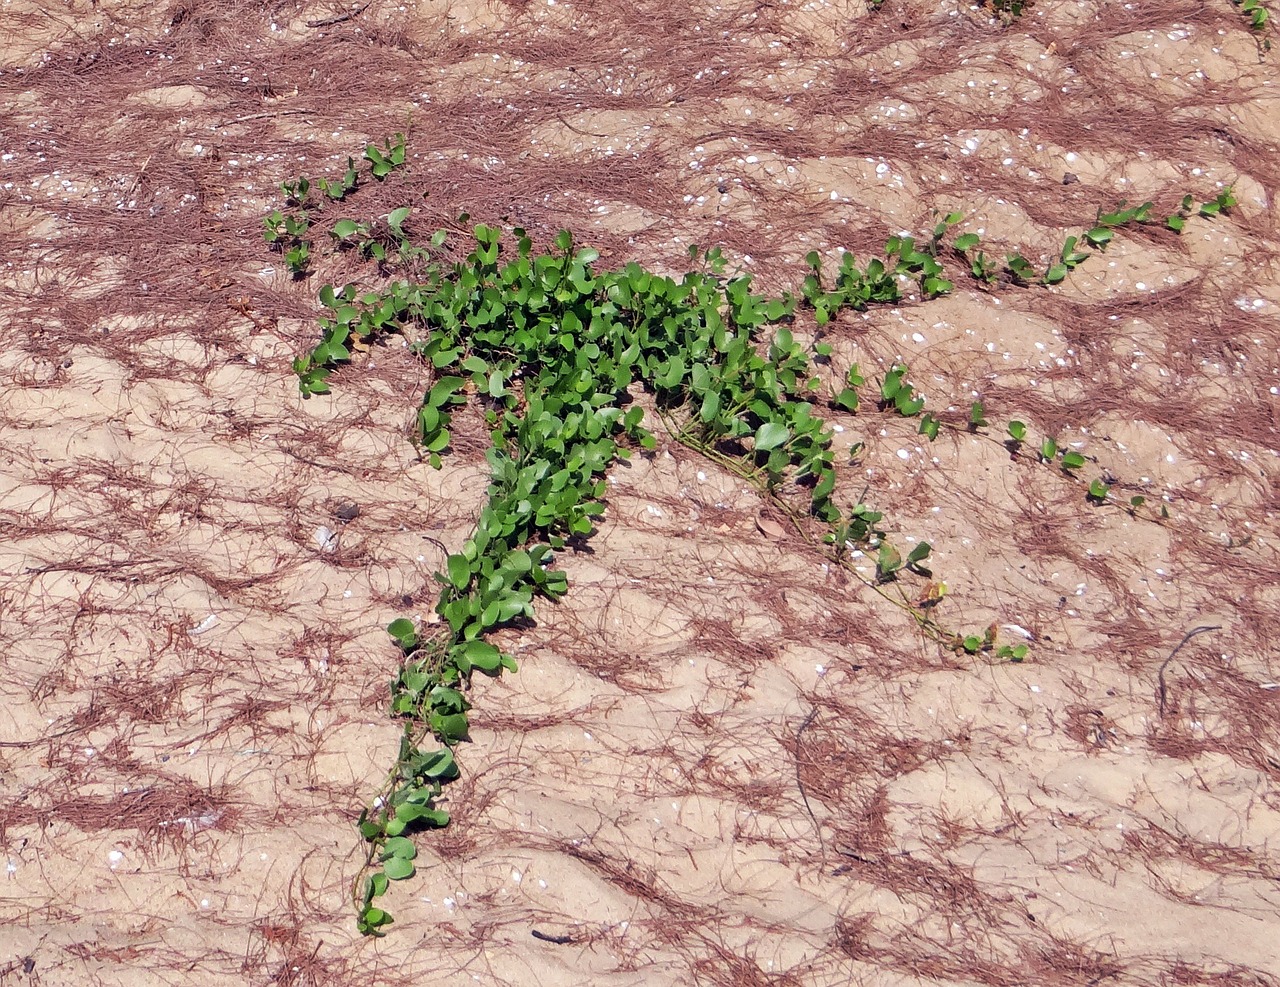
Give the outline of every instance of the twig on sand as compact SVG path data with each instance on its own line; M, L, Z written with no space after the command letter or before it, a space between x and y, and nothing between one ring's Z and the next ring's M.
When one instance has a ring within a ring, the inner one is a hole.
M1161 718L1165 716L1167 692L1165 677L1165 671L1172 660L1189 640L1198 635L1203 633L1222 629L1220 625L1200 625L1188 632L1160 666L1158 673L1158 710Z
M819 844L821 855L825 861L826 849L821 827L811 807L801 775L800 747L802 735L817 716L818 709L814 706L797 730L795 737L796 750L795 761L795 773L797 786L807 813L811 819Z
M312 109L284 109L252 114L214 124L211 129L217 129L241 123L280 116L313 113Z
M360 14L370 6L372 0L370 0L361 6L347 13L323 19L307 21L305 25L309 28L318 28L341 23L354 18Z
M125 194L125 198L129 197L139 185L148 166L154 155L149 155L146 159Z

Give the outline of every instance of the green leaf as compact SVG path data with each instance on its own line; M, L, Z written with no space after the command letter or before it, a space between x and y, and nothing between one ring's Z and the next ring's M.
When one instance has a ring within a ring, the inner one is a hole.
M364 905L368 906L372 899L384 895L388 887L388 880L385 874L380 872L376 872L368 876L366 881L364 897Z
M372 841L382 834L382 829L379 824L368 818L368 809L362 811L360 818L357 824L358 831L363 839L367 841Z
M1029 651L1029 647L1026 643L1011 647L1007 646L1000 648L999 657L1007 659L1012 662L1018 663L1024 660Z
M758 452L768 451L779 447L790 438L792 432L784 425L777 422L766 422L756 431L754 448Z
M466 738L469 727L467 716L463 713L443 714L432 714L430 718L430 726L444 743L455 743Z
M381 909L367 905L359 914L357 922L357 929L361 934L381 937L386 934L380 931L383 926L392 924L394 920L390 914Z
M396 807L395 813L396 821L400 823L399 832L403 832L404 827L415 822L420 822L431 826L442 827L448 825L449 817L447 812L415 803L404 803ZM392 830L389 824L388 833Z
M424 403L433 407L439 407L452 402L454 395L465 383L463 378L455 376L446 376L439 379L431 388Z
M956 238L953 245L955 249L961 252L967 251L977 246L980 241L979 235L971 233Z
M881 543L877 559L877 570L878 578L882 581L889 579L902 567L903 563L899 552L887 543Z
M392 857L383 863L383 873L391 880L397 881L407 879L413 876L416 870L415 866L411 860L400 857Z
M1090 486L1088 496L1094 500L1101 501L1106 499L1110 489L1110 486L1101 480L1093 480Z
M954 283L952 281L934 276L929 276L924 279L922 283L922 290L926 297L934 297L946 294L952 291L954 287Z
M913 417L921 411L925 404L925 398L918 396L911 398L911 389L908 387L898 391L895 400L895 406L901 415L905 417Z
M420 762L416 766L417 774L425 778L441 781L447 781L456 778L459 773L455 758L449 749L444 748L426 755L420 755Z
M677 388L683 380L685 373L685 364L682 356L676 354L669 359L665 372L656 378L656 383L661 387L668 389Z
M417 849L413 841L403 836L388 838L384 845L380 859L384 861L396 857L411 860L417 856Z
M474 640L466 644L463 653L472 667L477 668L484 672L494 672L500 669L502 655L498 648L484 641Z
M437 453L444 450L448 445L452 436L448 429L440 429L432 438L425 443L425 448L428 452Z
M447 560L447 569L450 582L457 591L464 591L470 583L471 575L471 566L469 560L463 555L455 554L449 556Z
M394 638L403 650L408 651L416 646L418 638L413 622L405 618L398 618L390 623L385 630Z
M927 542L921 542L907 555L907 565L913 565L922 561L930 555L931 549L931 545Z
M350 219L337 221L330 232L332 236L338 239L343 239L352 235L357 232L360 225Z
M886 401L893 401L903 385L902 379L906 371L906 367L894 367L885 377L882 382L881 389L882 398Z
M396 209L389 214L388 223L393 230L400 231L401 226L411 213L411 208L406 206Z
M1026 434L1026 424L1017 420L1011 420L1008 424L1007 429L1008 433L1014 441L1020 442L1024 441Z
M533 567L533 560L528 550L514 550L502 558L502 569L521 576L530 573Z
M1063 452L1062 461L1062 467L1069 470L1081 468L1085 463L1085 458L1079 453L1073 451Z
M1103 249L1114 237L1114 232L1102 226L1098 226L1088 231L1083 235L1085 240L1092 246L1096 248Z
M821 471L820 478L813 489L812 498L814 502L823 501L830 497L834 490L836 482L836 470L828 468Z
M1009 254L1006 258L1006 266L1012 275L1020 281L1025 282L1030 282L1033 278L1033 270L1029 262L1026 258L1019 254Z
M700 408L700 417L703 422L708 424L715 420L720 411L721 405L721 401L720 392L716 390L709 390L705 395Z

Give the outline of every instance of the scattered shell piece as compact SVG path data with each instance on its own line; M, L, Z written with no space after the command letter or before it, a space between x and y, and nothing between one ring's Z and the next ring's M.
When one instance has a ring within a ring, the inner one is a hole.
M786 535L786 529L777 521L770 517L761 515L756 517L756 524L759 530L768 537L776 539L783 539Z
M194 627L189 629L188 633L192 636L198 636L205 633L213 628L218 623L218 619L216 615L210 614Z

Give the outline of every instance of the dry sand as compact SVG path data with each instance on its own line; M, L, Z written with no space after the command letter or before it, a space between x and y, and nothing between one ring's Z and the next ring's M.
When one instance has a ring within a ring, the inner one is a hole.
M0 0L0 850L0 984L1078 985L1280 983L1280 583L1277 560L1280 76L1228 2L1040 3L1010 27L953 2L723 4L374 2L353 7L222 0ZM856 357L870 376L904 358L930 405L960 419L980 394L992 433L922 442L912 423L870 409L841 419L840 443L868 445L839 494L881 507L897 543L932 542L944 623L1032 644L1024 665L957 656L920 637L912 621L779 528L743 482L673 444L612 471L608 516L586 553L562 557L572 591L530 630L503 632L520 674L475 684L473 734L447 798L454 825L420 838L419 874L388 897L397 921L383 941L357 937L348 895L363 858L352 823L393 757L398 727L383 712L397 654L381 628L394 616L431 616L435 571L466 536L486 483L481 425L464 426L443 472L419 463L406 435L425 374L397 343L376 349L336 376L334 396L301 401L288 363L312 337L320 283L378 276L349 257L321 257L316 275L295 284L258 235L282 179L335 172L363 142L406 129L411 168L357 200L359 216L411 203L418 231L456 216L524 224L544 242L563 224L619 262L678 269L689 241L718 245L769 288L796 283L807 250L867 249L954 208L994 243L1045 255L1117 200L1211 198L1232 181L1241 202L1229 218L1123 236L1056 289L979 289L963 280L950 298L841 317L828 331L839 366ZM1122 494L1169 506L1164 524L1087 504L1080 486L1001 447L1001 424L1016 417L1097 459Z

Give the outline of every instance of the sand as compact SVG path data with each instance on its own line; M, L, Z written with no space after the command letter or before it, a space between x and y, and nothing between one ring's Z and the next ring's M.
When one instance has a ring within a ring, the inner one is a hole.
M0 984L785 984L1272 984L1280 982L1280 590L1276 494L1280 311L1276 64L1230 5L1037 3L1015 23L948 1L720 6L545 2L338 5L0 1L0 856ZM957 653L919 635L912 619L797 537L743 481L671 441L610 471L608 512L586 551L561 555L571 592L497 640L520 660L519 674L474 683L471 741L457 751L464 776L445 793L453 825L419 837L418 874L387 896L396 922L381 941L357 936L349 897L364 857L353 823L393 759L399 728L384 710L398 654L382 627L399 615L431 620L437 570L466 537L486 486L483 424L463 416L446 466L437 473L415 455L408 432L427 375L397 339L359 355L326 396L302 400L289 363L314 337L321 283L378 283L374 265L321 250L313 276L295 282L259 236L282 179L341 171L347 156L398 130L409 134L410 168L352 201L351 216L413 205L412 229L430 230L467 210L476 221L522 223L544 244L565 224L613 263L681 270L687 243L714 244L771 290L798 283L808 250L867 252L891 233L931 229L934 210L965 212L961 228L1040 261L1118 201L1210 199L1231 182L1240 201L1229 216L1125 234L1054 289L964 281L947 298L843 315L824 330L838 368L856 359L872 382L901 359L937 414L961 423L980 396L992 427L926 442L914 422L871 407L836 415L838 449L866 443L837 496L880 508L896 544L930 541L944 624L1031 648L1022 664ZM1077 482L1002 444L1011 418L1092 458ZM1087 502L1087 481L1105 474L1137 512Z

